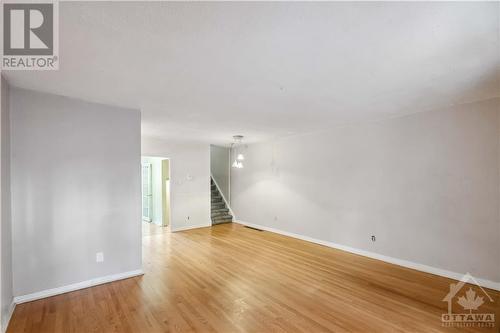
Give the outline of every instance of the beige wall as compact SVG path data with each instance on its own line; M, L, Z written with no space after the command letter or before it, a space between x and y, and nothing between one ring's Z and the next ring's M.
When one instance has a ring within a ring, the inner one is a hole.
M460 273L469 272L477 277L500 283L499 148L499 123L500 99L496 99L452 107L439 111L415 114L382 122L367 123L336 127L327 132L297 136L261 144L250 145L247 150L244 169L232 170L232 208L239 220L412 262ZM370 235L376 235L376 242L371 242Z

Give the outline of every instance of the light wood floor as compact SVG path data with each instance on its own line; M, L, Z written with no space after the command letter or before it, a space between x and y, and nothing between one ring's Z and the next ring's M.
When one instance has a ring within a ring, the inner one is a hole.
M451 280L419 272L329 248L267 232L260 232L235 224L226 224L213 227L173 233L151 227L143 241L145 275L28 303L18 305L7 332L230 332L467 332L475 329L441 328L441 314L446 312L446 303L441 301L448 291ZM495 301L494 306L488 304L481 307L482 312L496 312L496 329L477 329L481 332L498 332L500 293L488 290Z

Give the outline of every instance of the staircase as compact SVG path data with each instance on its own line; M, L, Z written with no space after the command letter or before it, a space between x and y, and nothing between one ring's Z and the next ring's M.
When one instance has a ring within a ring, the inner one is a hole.
M212 225L224 223L231 223L233 218L228 209L222 196L214 182L211 178L211 213Z

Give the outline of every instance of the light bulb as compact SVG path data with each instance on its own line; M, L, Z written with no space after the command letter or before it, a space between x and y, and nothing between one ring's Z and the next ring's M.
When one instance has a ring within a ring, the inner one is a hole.
M243 154L239 153L241 154L238 154L237 159L239 161L243 161L245 159Z
M232 165L233 168L238 168L239 166L238 167L238 162L239 161L235 160Z

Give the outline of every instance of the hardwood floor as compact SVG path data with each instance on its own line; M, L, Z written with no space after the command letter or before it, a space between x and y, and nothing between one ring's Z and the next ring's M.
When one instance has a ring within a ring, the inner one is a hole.
M174 233L150 232L143 238L144 266L146 275L23 304L17 306L7 332L231 332L467 332L475 330L481 332L498 332L500 293L487 290L494 301L493 305L485 299L480 312L496 312L496 328L445 328L441 326L441 314L447 312L447 305L442 300L449 290L452 280L408 269L352 254L267 232L252 230L237 224L223 224L212 227Z
M143 237L155 235L160 234L170 233L170 226L163 227L155 224L154 223L146 222L142 221L142 233Z

